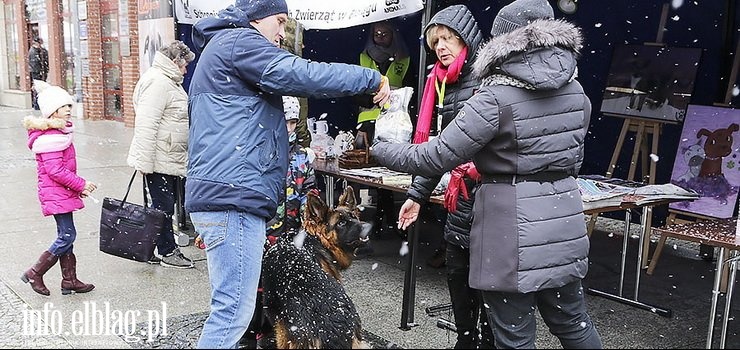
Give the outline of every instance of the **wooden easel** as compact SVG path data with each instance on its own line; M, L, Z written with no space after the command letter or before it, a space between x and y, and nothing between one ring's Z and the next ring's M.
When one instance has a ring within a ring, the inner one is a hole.
M605 176L610 179L613 176L615 168L623 147L628 133L635 132L635 142L632 153L628 173L627 180L642 182L653 184L655 183L656 169L656 162L650 160L650 154L658 154L659 137L662 129L662 122L658 121L631 118L627 117L624 122ZM587 227L589 237L594 227L598 214L592 214ZM640 157L641 180L635 179L638 157ZM651 225L652 211L650 207L648 211L649 215L647 224ZM648 141L651 139L650 151L648 151ZM649 243L649 238L645 240Z
M635 143L632 154L627 179L633 181L646 182L650 184L655 184L656 162L650 162L648 150L648 140L652 134L652 141L650 153L657 154L659 137L662 123L659 121L650 121L639 119L629 118L625 118L618 140L607 171L606 177L611 178L615 169L617 161L624 145L627 134L630 132L635 132ZM635 179L637 160L641 154L641 164L642 176L640 180ZM648 163L650 164L648 169Z
M733 64L726 92L724 99L724 103L715 103L714 106L722 106L727 107L731 106L732 93L738 74L740 67L740 40L737 41ZM669 214L666 225L711 220L715 220L715 218L710 217L695 213L692 213L674 209L669 209ZM653 255L655 258L651 260L647 272L648 276L652 274L666 241L666 236L661 235L656 247L656 250ZM721 291L726 291L727 285L727 278L729 271L729 265L723 265L723 276L720 287ZM706 246L700 245L700 253L704 259L707 255L710 260L714 252L713 248Z
M633 148L627 180L642 182L653 184L655 183L656 169L656 162L650 160L650 154L657 155L662 122L658 121L650 121L632 118L625 118L618 140L607 171L606 178L612 178L615 169L617 161L621 152L628 133L635 132L635 143ZM643 241L643 260L646 264L649 253L649 249L652 220L652 207L648 207L646 212L647 216L645 223L646 229L645 233L647 236ZM592 214L587 227L587 232L590 237L599 214ZM638 157L640 158L641 178L640 180L635 179ZM651 139L650 151L648 151L648 140Z
M641 119L633 117L616 115L610 115L625 118L620 134L605 177L610 178L613 176L617 161L622 151L626 137L629 132L635 132L635 143L632 154L628 173L627 180L637 181L635 175L638 157L642 154L641 161L641 167L642 176L640 182L655 183L656 169L656 161L650 161L650 154L658 155L659 137L663 121ZM660 22L658 28L655 42L651 43L645 43L645 45L653 45L662 46L663 36L668 16L669 4L663 4ZM645 224L647 228L645 232L647 236L643 241L643 252L642 261L647 263L649 254L649 249L652 219L652 207L648 207ZM598 214L592 214L587 227L587 232L589 237L594 228ZM649 154L647 144L651 134L652 136L651 149Z

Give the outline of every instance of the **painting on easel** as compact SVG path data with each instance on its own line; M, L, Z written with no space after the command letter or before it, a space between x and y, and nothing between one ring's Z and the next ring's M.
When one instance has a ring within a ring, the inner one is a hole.
M671 203L669 207L676 210L720 219L732 217L740 186L740 116L740 110L730 108L711 106L689 105L682 132L672 172L671 183L697 192L701 197L693 202Z
M601 112L608 114L649 119L666 122L681 123L684 119L687 106L690 100L701 54L701 48L683 48L641 45L621 45L614 48L613 54L602 103Z

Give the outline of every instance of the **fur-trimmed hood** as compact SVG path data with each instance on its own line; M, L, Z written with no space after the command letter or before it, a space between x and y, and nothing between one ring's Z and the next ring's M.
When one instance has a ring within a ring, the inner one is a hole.
M71 122L60 118L46 118L30 115L24 118L23 123L28 132L28 147L35 153L42 153L63 150L70 146L73 140L73 126Z
M50 129L64 129L67 125L67 121L63 119L59 118L43 118L31 115L30 115L23 118L23 123L24 127L28 130L38 130L42 131Z
M571 80L575 74L578 54L581 48L583 39L580 29L567 21L542 19L537 20L526 26L493 38L487 42L483 48L478 51L478 55L473 65L473 74L481 80L492 75L502 75L512 77L538 89L556 89L561 87Z

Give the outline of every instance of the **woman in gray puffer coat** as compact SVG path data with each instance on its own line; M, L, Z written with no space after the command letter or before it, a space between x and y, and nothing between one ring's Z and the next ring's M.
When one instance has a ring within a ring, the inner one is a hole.
M575 80L577 59L583 41L580 30L568 22L553 19L553 10L545 0L518 0L500 10L494 22L492 33L493 39L480 50L474 65L474 73L482 78L481 90L468 101L449 126L435 139L418 145L379 143L373 146L372 155L382 164L392 169L427 176L438 175L472 159L482 177L482 183L475 194L474 215L470 237L470 286L481 290L493 328L496 348L534 348L536 329L534 309L538 308L553 334L559 338L564 348L602 348L600 337L586 311L581 279L587 274L589 245L580 193L575 179L583 160L583 148L592 107L580 84ZM401 216L401 225L408 219Z
M454 118L463 105L480 85L480 80L472 74L473 59L483 40L482 34L473 15L465 5L454 5L443 9L434 15L423 31L427 45L433 51L438 59L428 77L424 92L422 105L419 116L419 125L416 129L417 134L425 134L431 127L432 115L437 114L437 130L441 132ZM468 285L469 265L469 235L472 218L473 196L478 177L472 162L456 167L452 172L445 196L445 207L448 211L444 226L444 244L434 254L443 253L446 261L447 280L457 333L455 348L468 349L478 347L480 333L480 346L484 348L493 346L493 336L485 312L481 312L482 300L479 292ZM416 176L407 193L408 199L401 209L399 217L413 213L418 216L421 205L427 202L432 192L440 181L441 176Z

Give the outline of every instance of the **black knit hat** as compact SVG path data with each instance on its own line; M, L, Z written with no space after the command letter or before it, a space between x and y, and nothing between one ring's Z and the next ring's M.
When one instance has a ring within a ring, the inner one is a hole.
M510 32L518 28L523 27L538 19L554 19L554 12L547 0L517 0L512 3L502 8L498 13L493 22L493 26L491 30L492 37L494 37Z
M235 7L245 12L250 20L258 20L277 14L283 13L288 14L288 7L285 0L236 0Z

